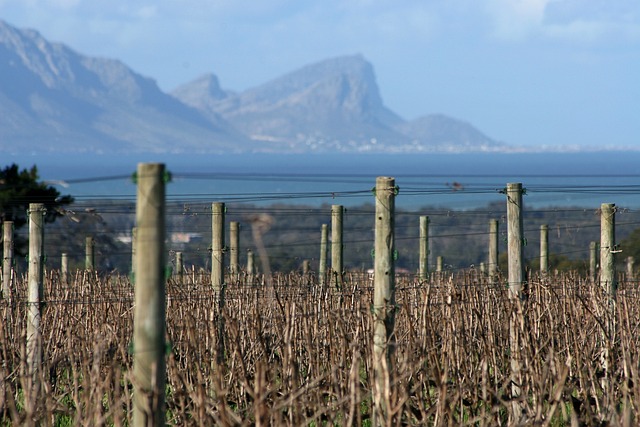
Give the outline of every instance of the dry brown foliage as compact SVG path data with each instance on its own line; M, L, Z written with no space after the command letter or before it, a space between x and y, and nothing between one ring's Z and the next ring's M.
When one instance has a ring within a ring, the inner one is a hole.
M398 278L396 286L397 306L389 416L386 422L391 425L635 425L640 419L639 341L640 307L636 283L621 283L615 303L596 285L573 274L530 279L523 300L509 300L504 282L492 282L472 271L457 274L435 275L423 283L411 277ZM228 284L221 312L207 275L192 272L179 281L171 279L167 287L167 423L174 425L369 425L371 408L370 374L372 351L372 281L364 274L346 275L342 289L320 289L315 278L298 274L275 274L270 282L241 276ZM65 286L55 272L47 274L44 309L42 313L44 358L38 376L42 385L30 405L25 405L25 279L18 281L13 303L0 302L0 360L0 424L81 425L128 425L132 406L131 353L133 288L126 277L80 272ZM509 319L515 318L520 372L512 376ZM520 396L512 396L512 382L520 388Z

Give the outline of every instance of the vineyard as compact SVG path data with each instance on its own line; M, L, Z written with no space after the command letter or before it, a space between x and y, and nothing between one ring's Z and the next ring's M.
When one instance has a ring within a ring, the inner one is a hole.
M343 210L334 204L325 222L331 221L331 239L326 225L297 247L285 230L269 238L278 214L312 217L310 208L279 207L261 215L258 207L245 208L243 217L215 202L208 211L186 204L165 206L143 191L135 223L130 209L111 204L105 209L65 213L81 227L92 223L94 237L80 228L57 247L35 240L46 235L43 224L38 233L16 234L16 243L29 240L29 257L16 263L24 268L4 267L0 331L0 425L141 425L135 414L140 410L151 424L255 426L278 425L551 425L636 425L640 419L639 337L640 301L632 263L623 268L615 258L620 249L610 237L617 226L627 236L636 226L634 212L617 211L629 220L615 226L613 205L602 204L602 211L577 209L555 212L561 220L551 229L564 238L562 254L577 254L577 270L557 271L539 254L548 236L533 237L528 245L512 218L513 197L507 192L507 210L487 213L502 219L503 234L489 228L485 213L445 211L447 221L455 217L466 232L422 233L425 215L420 215L420 237L416 214L404 213L394 217L393 199L397 186L375 188L376 209L352 210L358 221L344 228L344 233L363 231L368 237L343 238ZM137 227L130 241L104 240L97 257L119 259L114 264L131 266L131 272L95 267L97 239L114 224L109 216L121 218L123 228ZM207 221L212 242L165 240L165 218L168 230L185 235L185 223L202 230L201 219ZM454 240L486 246L484 254L461 262L440 243ZM160 336L161 349L148 350L138 334L141 323ZM273 262L284 255L274 241L301 252L288 264ZM437 248L456 264L434 266L434 255L425 250L429 238L429 249ZM415 220L415 237L394 239L394 231ZM600 243L599 272L594 272L588 242ZM151 220L140 213L143 198L156 214ZM158 304L154 317L140 317L140 309ZM525 218L537 233L542 219L534 214ZM233 214L249 223L238 239L238 227ZM37 264L42 247L56 258ZM254 250L239 258L238 240ZM153 353L160 357L141 368L140 361ZM235 231L226 236L222 230L234 223ZM508 252L498 261L497 250ZM152 272L152 289L145 287Z

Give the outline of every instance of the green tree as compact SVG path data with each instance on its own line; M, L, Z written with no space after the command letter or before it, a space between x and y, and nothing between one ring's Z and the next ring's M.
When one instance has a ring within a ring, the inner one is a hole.
M21 228L27 223L28 215L27 211L30 203L43 203L46 210L45 221L50 223L62 215L64 211L63 207L73 202L73 198L68 195L63 196L55 188L40 181L36 165L29 169L20 170L17 164L12 165L0 170L0 220L5 221L13 221L15 228ZM20 242L17 242L16 250L21 253Z

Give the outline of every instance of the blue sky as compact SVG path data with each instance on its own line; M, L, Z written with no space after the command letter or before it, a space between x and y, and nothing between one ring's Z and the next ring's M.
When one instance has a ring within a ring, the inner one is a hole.
M493 138L517 145L616 146L640 148L640 0L141 0L0 0L0 17L16 27L36 29L50 40L62 42L83 54L120 59L141 74L155 78L166 91L210 71L217 75L224 88L238 91L255 86L307 64L339 55L360 53L374 65L382 96L387 106L408 120L426 114L441 113L468 121Z

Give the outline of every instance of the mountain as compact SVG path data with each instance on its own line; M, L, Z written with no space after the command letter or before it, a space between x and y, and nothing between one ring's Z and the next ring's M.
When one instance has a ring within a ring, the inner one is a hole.
M154 80L136 73L120 61L81 55L63 44L49 42L36 31L16 29L0 19L0 152L94 152L115 153L138 152L308 152L331 151L358 152L390 152L496 150L503 147L467 123L441 115L428 116L407 122L385 106L380 94L372 65L359 55L337 57L309 65L251 89L237 93L224 89L215 74L208 74L177 88L170 94L161 91Z
M180 151L227 151L244 149L252 143L221 118L217 120L211 114L206 117L161 91L153 80L135 73L119 61L83 56L63 45L49 42L34 30L19 30L0 20L0 147L0 151L10 152L15 150L40 152L57 151L120 152L143 151L153 152Z
M373 68L361 55L334 58L309 65L252 89L236 94L223 90L215 76L207 75L174 90L172 94L186 104L200 110L204 115L212 118L221 116L250 138L264 143L265 148L274 143L284 144L292 151L324 151L328 150L409 152L416 151L432 151L493 150L501 146L468 124L442 115L434 115L407 122L384 105L377 85Z

